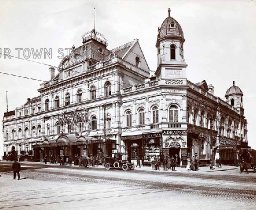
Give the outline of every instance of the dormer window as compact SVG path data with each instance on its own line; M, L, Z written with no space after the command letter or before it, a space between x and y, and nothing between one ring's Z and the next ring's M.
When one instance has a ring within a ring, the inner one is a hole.
M140 62L140 58L137 56L135 59L135 63L136 67L138 67Z
M175 26L175 24L173 20L170 25L170 28L174 28Z

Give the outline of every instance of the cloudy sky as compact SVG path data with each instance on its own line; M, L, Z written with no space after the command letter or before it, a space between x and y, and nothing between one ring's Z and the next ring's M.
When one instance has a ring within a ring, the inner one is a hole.
M187 72L188 79L195 83L204 80L215 86L215 95L224 99L225 92L231 85L234 80L244 93L244 102L245 114L248 120L248 131L249 144L256 149L256 100L255 84L256 58L256 0L161 0L155 1L151 0L110 0L106 1L94 0L53 0L12 0L8 1L0 0L0 52L4 53L4 48L8 48L13 56L18 56L17 48L52 49L52 58L36 59L35 61L57 66L60 62L58 48L69 48L73 45L78 46L82 43L81 36L93 28L93 22L94 6L96 10L96 30L104 34L109 44L109 50L132 40L138 38L150 68L154 72L156 68L156 50L155 45L158 28L167 16L167 9L171 7L171 14L182 26L185 37L184 55L188 65ZM21 105L30 97L37 96L37 92L40 82L8 76L0 73L0 109L1 117L6 109L6 91L8 91L8 97L9 111ZM49 80L50 76L48 66L21 60L4 58L0 53L0 71L43 80ZM20 51L22 56L24 51Z

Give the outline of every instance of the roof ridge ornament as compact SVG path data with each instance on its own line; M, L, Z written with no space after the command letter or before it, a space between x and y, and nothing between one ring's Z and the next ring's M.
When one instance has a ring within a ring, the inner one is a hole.
M168 8L168 17L170 17L170 14L171 10L172 9Z

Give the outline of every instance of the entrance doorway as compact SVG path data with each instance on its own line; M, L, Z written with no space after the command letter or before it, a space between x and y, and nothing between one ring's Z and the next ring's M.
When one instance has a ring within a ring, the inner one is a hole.
M176 162L179 166L180 160L180 156L179 155L180 151L180 147L172 147L170 148L169 149L169 156L170 158L174 157L176 161Z

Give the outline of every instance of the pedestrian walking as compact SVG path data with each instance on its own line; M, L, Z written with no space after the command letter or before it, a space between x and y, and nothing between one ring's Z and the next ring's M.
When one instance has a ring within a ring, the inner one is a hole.
M21 165L20 164L16 159L12 165L13 173L13 179L16 179L16 174L18 176L18 180L20 180L20 175Z
M163 170L166 171L167 169L167 157L165 155L163 158Z
M136 167L140 167L139 168L141 167L140 160L139 156L137 156L137 163Z
M169 155L167 158L167 170L170 169L171 169L171 160Z
M174 157L172 155L171 162L171 170L174 171L175 171L176 163L176 161Z
M44 159L44 163L47 164L47 156L45 156Z

